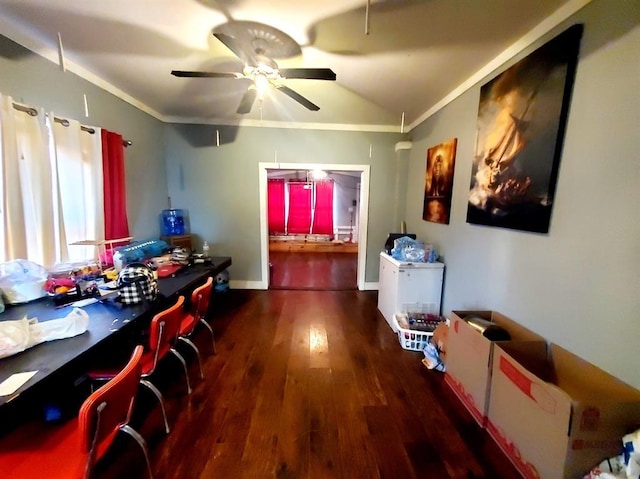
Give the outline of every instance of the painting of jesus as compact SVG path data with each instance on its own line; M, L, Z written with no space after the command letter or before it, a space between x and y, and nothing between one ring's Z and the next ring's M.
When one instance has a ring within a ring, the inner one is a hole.
M427 221L445 224L449 224L453 183L453 179L455 160L457 141L457 137L428 149L427 152L424 201L423 210L423 219Z

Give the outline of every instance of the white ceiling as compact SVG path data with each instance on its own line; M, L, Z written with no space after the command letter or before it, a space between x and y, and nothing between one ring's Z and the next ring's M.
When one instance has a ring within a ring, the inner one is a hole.
M474 81L487 65L497 66L590 0L371 0L369 34L365 34L365 0L0 0L0 29L1 33L57 62L59 32L67 69L90 79L162 120L179 122L232 123L242 120L303 124L360 125L366 129L399 131L404 113L404 126L413 126L464 82ZM321 107L319 112L310 112L280 92L273 92L245 116L235 112L247 87L246 80L223 78L175 78L170 70L241 71L241 61L211 33L213 28L230 21L256 21L281 30L300 44L302 53L294 58L277 60L280 67L330 67L337 75L337 81L287 80L285 84Z

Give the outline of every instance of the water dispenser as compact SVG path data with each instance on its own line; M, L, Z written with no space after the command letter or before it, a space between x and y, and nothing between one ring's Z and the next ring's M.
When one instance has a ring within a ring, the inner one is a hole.
M186 234L184 210L180 209L166 209L162 211L162 236L169 236L182 235Z

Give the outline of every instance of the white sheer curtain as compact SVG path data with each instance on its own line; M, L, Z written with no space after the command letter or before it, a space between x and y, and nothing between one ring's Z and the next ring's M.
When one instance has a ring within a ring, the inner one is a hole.
M0 176L2 209L0 261L6 261L12 259L27 259L45 266L54 264L57 259L54 242L51 240L54 229L53 187L51 163L49 153L47 128L43 111L33 110L38 114L34 116L14 108L12 97L0 95L1 105L0 110L1 164Z
M104 238L104 213L101 132L97 127L92 135L76 121L65 119L65 126L54 120L54 114L45 115L44 111L29 107L16 108L11 96L0 95L0 262L16 259L26 259L47 267L59 262L78 261L97 258L95 246L69 246L74 242L86 240L100 240Z
M96 247L72 245L76 241L92 240L104 239L103 189L101 136L99 128L92 128L94 133L82 131L80 123L74 120L67 120L64 124L54 121L54 114L49 114L53 137L51 148L55 160L53 166L57 193L56 224L60 255L59 261L79 261L98 257Z

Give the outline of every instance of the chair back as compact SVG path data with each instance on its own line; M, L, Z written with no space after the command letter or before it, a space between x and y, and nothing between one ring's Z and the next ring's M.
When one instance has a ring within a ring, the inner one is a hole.
M204 284L194 289L191 295L191 313L197 321L198 320L205 317L208 310L210 301L213 284L213 277L209 276Z
M155 369L157 362L165 356L174 345L177 340L182 317L182 311L184 300L184 296L180 296L175 304L169 308L162 311L154 316L151 322L149 333L149 350L154 353L154 359L151 371L145 371L145 374L151 374Z
M95 463L106 451L115 437L121 426L127 424L130 419L141 373L141 360L143 352L143 346L137 346L126 366L108 382L89 396L81 407L78 418L83 451L88 454L86 478Z

